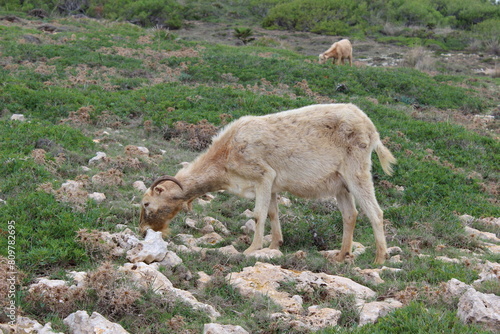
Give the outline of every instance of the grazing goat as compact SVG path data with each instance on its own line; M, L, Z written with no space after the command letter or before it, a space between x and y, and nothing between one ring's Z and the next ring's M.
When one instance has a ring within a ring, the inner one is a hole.
M342 248L336 259L342 261L352 252L353 232L358 212L355 205L355 199L371 222L376 240L376 264L385 262L387 249L383 224L383 213L376 200L371 172L371 154L374 149L377 153L384 172L390 175L392 170L391 166L396 160L391 153L382 143L374 125L365 113L353 104L325 104L310 106L263 116L245 116L226 126L214 139L207 151L177 173L175 177L165 176L158 178L146 192L141 202L140 229L143 234L149 227L168 236L169 223L180 210L190 205L193 200L208 192L224 190L246 198L255 199L254 216L257 224L252 244L244 253L248 254L262 248L266 217L270 218L272 239L270 247L277 250L283 241L278 215L277 192L287 192L303 198L336 197L343 219L343 231Z
M352 46L349 40L343 39L334 43L328 50L323 53L319 54L319 63L322 64L326 62L328 58L333 58L332 62L338 65L345 63L345 59L348 59L351 67L353 58L352 53Z

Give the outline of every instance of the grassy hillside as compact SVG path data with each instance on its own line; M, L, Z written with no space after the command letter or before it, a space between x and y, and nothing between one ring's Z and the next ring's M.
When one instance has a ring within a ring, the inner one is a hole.
M287 50L249 46L233 47L177 39L175 33L160 29L139 27L130 23L82 18L35 18L19 12L7 18L0 11L0 198L7 203L0 205L0 233L7 235L9 221L16 221L16 264L24 274L16 297L23 313L42 322L52 321L55 329L66 330L61 320L65 315L78 309L95 310L120 323L132 333L167 333L172 331L171 320L180 314L184 331L199 332L207 318L176 303L162 304L153 293L140 296L126 312L116 312L95 296L75 305L73 309L58 309L28 296L24 288L41 276L65 278L65 270L95 270L102 265L103 255L78 240L76 232L81 229L113 231L118 223L137 231L138 209L141 193L130 185L140 179L148 185L158 175L175 174L180 162L192 160L216 127L247 114L261 115L316 103L353 102L366 111L398 160L393 178L385 176L374 157L374 168L377 197L384 210L389 246L400 246L406 255L400 267L405 274L383 277L387 283L371 287L380 295L395 294L411 287L418 289L438 289L440 283L455 277L469 284L479 276L474 269L462 264L443 264L433 259L434 255L456 256L466 254L464 250L479 252L482 260L499 261L499 256L482 252L479 243L466 237L459 215L467 214L477 217L500 217L498 196L500 149L497 120L476 131L449 121L438 121L431 115L492 115L499 104L498 94L485 94L486 87L498 87L500 80L484 77L462 78L447 74L433 75L407 68L386 68L319 65L314 57L303 56ZM341 240L341 217L335 207L322 201L308 201L291 197L293 207L281 209L285 243L283 247L284 257L272 261L287 267L338 274L359 279L351 265L329 263L316 251L339 248ZM456 305L443 303L423 293L414 295L407 306L376 324L352 330L361 333L387 332L399 326L415 333L425 324L426 332L441 332L451 328L457 333L479 333L480 329L460 323L455 314ZM229 285L220 280L197 297L223 311L223 322L241 325L255 333L269 333L271 321L265 313L253 310L269 307L264 300L245 300ZM239 215L246 209L252 209L252 202L221 193L208 207L196 205L193 212L181 214L173 224L173 235L190 232L182 223L186 217L201 218L208 215L223 221L232 233L224 244L236 241L244 219ZM255 263L253 259L218 257L200 262L193 254L178 254L184 259L184 268L193 273L202 270L210 274L221 270L224 275ZM104 192L107 198L104 202L63 198L58 190L67 179L83 181L88 192ZM367 218L360 216L354 238L371 249L355 261L357 267L372 268L374 241ZM89 180L98 173L110 173L111 168L119 180L113 185L99 185ZM146 146L150 156L130 157L124 152L127 145ZM168 277L179 287L193 290L195 282L181 280L178 272ZM97 151L107 152L109 159L98 165L87 164ZM298 261L289 255L299 250L307 250L308 258ZM7 238L0 238L0 254L8 256ZM10 121L11 114L24 114L28 122ZM484 291L499 293L495 287L484 286ZM430 259L417 257L417 253L430 254ZM482 226L490 232L499 233L498 229ZM353 322L343 319L346 329ZM125 257L112 260L123 264ZM238 250L247 246L239 241ZM213 263L224 263L223 270Z

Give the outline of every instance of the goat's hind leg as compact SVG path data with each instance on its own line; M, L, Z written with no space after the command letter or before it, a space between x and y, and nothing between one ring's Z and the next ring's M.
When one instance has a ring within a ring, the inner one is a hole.
M372 226L375 238L376 250L375 264L383 264L387 257L387 247L383 223L383 213L376 199L374 187L370 173L363 174L359 174L357 178L359 182L354 182L353 185L349 184L349 188L354 196L362 211L366 214L370 221Z
M272 249L278 249L283 244L283 240L279 218L279 212L277 200L277 196L276 192L271 194L271 198L268 215L269 215L271 226L271 231L272 239L270 247Z

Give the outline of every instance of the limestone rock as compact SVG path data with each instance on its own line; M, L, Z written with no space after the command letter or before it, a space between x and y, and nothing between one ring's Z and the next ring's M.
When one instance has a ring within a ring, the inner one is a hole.
M88 197L98 203L99 203L103 202L106 198L105 194L97 192L94 192L88 195Z
M210 233L209 233L201 237L196 240L196 245L214 245L224 240L220 235L214 232Z
M214 230L219 232L225 235L229 235L231 233L230 232L223 223L216 219L211 217L206 217L202 220L204 220L205 225L209 225L213 226Z
M377 319L386 315L390 312L397 308L403 307L403 304L395 299L387 299L383 301L376 301L364 304L360 308L360 315L359 326L361 326L370 323L376 323Z
M85 272L84 272L71 271L67 272L67 275L73 279L76 284L77 287L85 287L87 278L87 273Z
M254 213L250 210L249 209L245 210L242 214L244 216L248 218L254 218Z
M204 272L201 271L197 273L199 277L196 282L199 289L204 289L211 281L212 279L213 278Z
M244 328L240 326L228 325L223 325L214 323L204 324L203 334L249 334L249 332L244 329Z
M480 271L479 276L480 277L478 280L474 281L474 284L478 284L483 282L486 281L497 281L500 285L500 264L495 262L486 261L485 265L481 265L481 273Z
M151 263L155 261L162 261L165 257L167 253L167 247L168 243L163 240L161 231L156 232L148 228L144 241L139 242L136 246L127 252L127 259L132 262L142 262Z
M90 165L96 163L100 162L103 158L107 157L107 154L103 152L97 152L95 156L89 160L88 164Z
M470 286L454 278L452 278L452 279L445 283L444 288L445 288L445 292L448 297L454 298L462 296L470 287Z
M22 114L13 114L10 119L11 120L19 121L22 122L26 121L26 119L24 115Z
M132 157L143 156L149 156L149 150L145 147L140 147L132 145L127 145L125 148L125 154Z
M175 288L168 278L156 269L156 266L147 264L143 262L136 263L126 263L119 269L128 275L138 286L146 290L151 288L155 293L173 297L185 303L194 309L206 312L211 319L215 319L221 315L218 313L213 306L199 302L192 294L191 292Z
M325 327L331 327L336 326L341 315L340 311L330 308L321 308L316 305L314 306L310 306L307 311L303 314L277 313L271 314L271 319L280 321L289 324L291 328L296 329L300 332L307 331L315 332Z
M217 252L218 251L226 255L235 255L242 254L232 245L228 245L228 246L217 248Z
M133 184L133 188L138 190L142 192L146 192L147 190L147 188L143 181L135 181Z
M500 238L496 237L497 236L493 233L479 231L479 230L466 226L465 231L469 236L483 240L499 243L500 242Z
M241 227L242 232L247 235L251 235L255 232L256 224L256 223L254 219L251 219L247 221L244 226Z
M3 333L31 334L64 334L62 333L54 331L51 326L51 322L47 323L43 326L37 321L26 317L18 316L16 319L16 324L14 325L0 324L0 332Z
M78 311L71 314L62 321L70 328L70 334L91 334L95 333L118 334L127 334L128 332L120 325L116 323L111 322L105 318L100 314L94 311L90 317L86 311Z
M181 264L183 261L175 252L171 251L167 251L167 252L163 260L157 263L161 266L164 266L168 268L172 268L177 266Z
M197 223L196 220L190 218L186 218L185 225L193 229L197 229L196 224Z
M280 250L276 249L265 248L258 250L252 252L248 254L245 256L254 257L258 259L264 259L268 260L269 259L278 258L283 256L283 254Z
M266 295L276 303L282 307L284 312L295 314L303 314L303 308L301 298L297 298L284 291L279 290L281 282L295 282L297 291L309 292L321 289L327 294L333 296L340 294L353 294L359 299L373 298L377 294L372 290L344 277L330 275L323 273L315 273L308 271L300 271L289 270L267 263L258 262L252 267L246 267L240 272L228 274L225 278L244 296L253 296L257 294Z
M497 330L500 326L500 297L493 294L487 294L479 292L471 288L464 294L462 296L459 301L457 313L458 317L465 323L477 323L483 325L491 330Z

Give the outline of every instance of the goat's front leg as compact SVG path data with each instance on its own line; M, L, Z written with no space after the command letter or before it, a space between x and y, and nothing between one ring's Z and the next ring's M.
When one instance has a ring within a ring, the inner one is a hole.
M336 261L343 262L346 258L346 257L351 255L352 250L353 236L354 229L358 212L356 209L354 200L353 196L349 193L345 187L341 187L336 197L339 209L341 211L343 222L343 233L342 244L340 252L337 256Z
M270 247L272 249L278 249L283 244L283 240L279 218L279 212L277 198L277 194L272 192L270 201L269 212L269 216L271 225L271 229L272 239Z
M263 245L264 232L265 224L269 209L271 200L271 191L274 180L275 174L273 170L272 172L268 173L267 177L262 180L262 182L256 185L256 197L255 202L254 217L256 222L256 226L253 241L249 248L244 251L244 254L249 254L257 250L262 249Z

